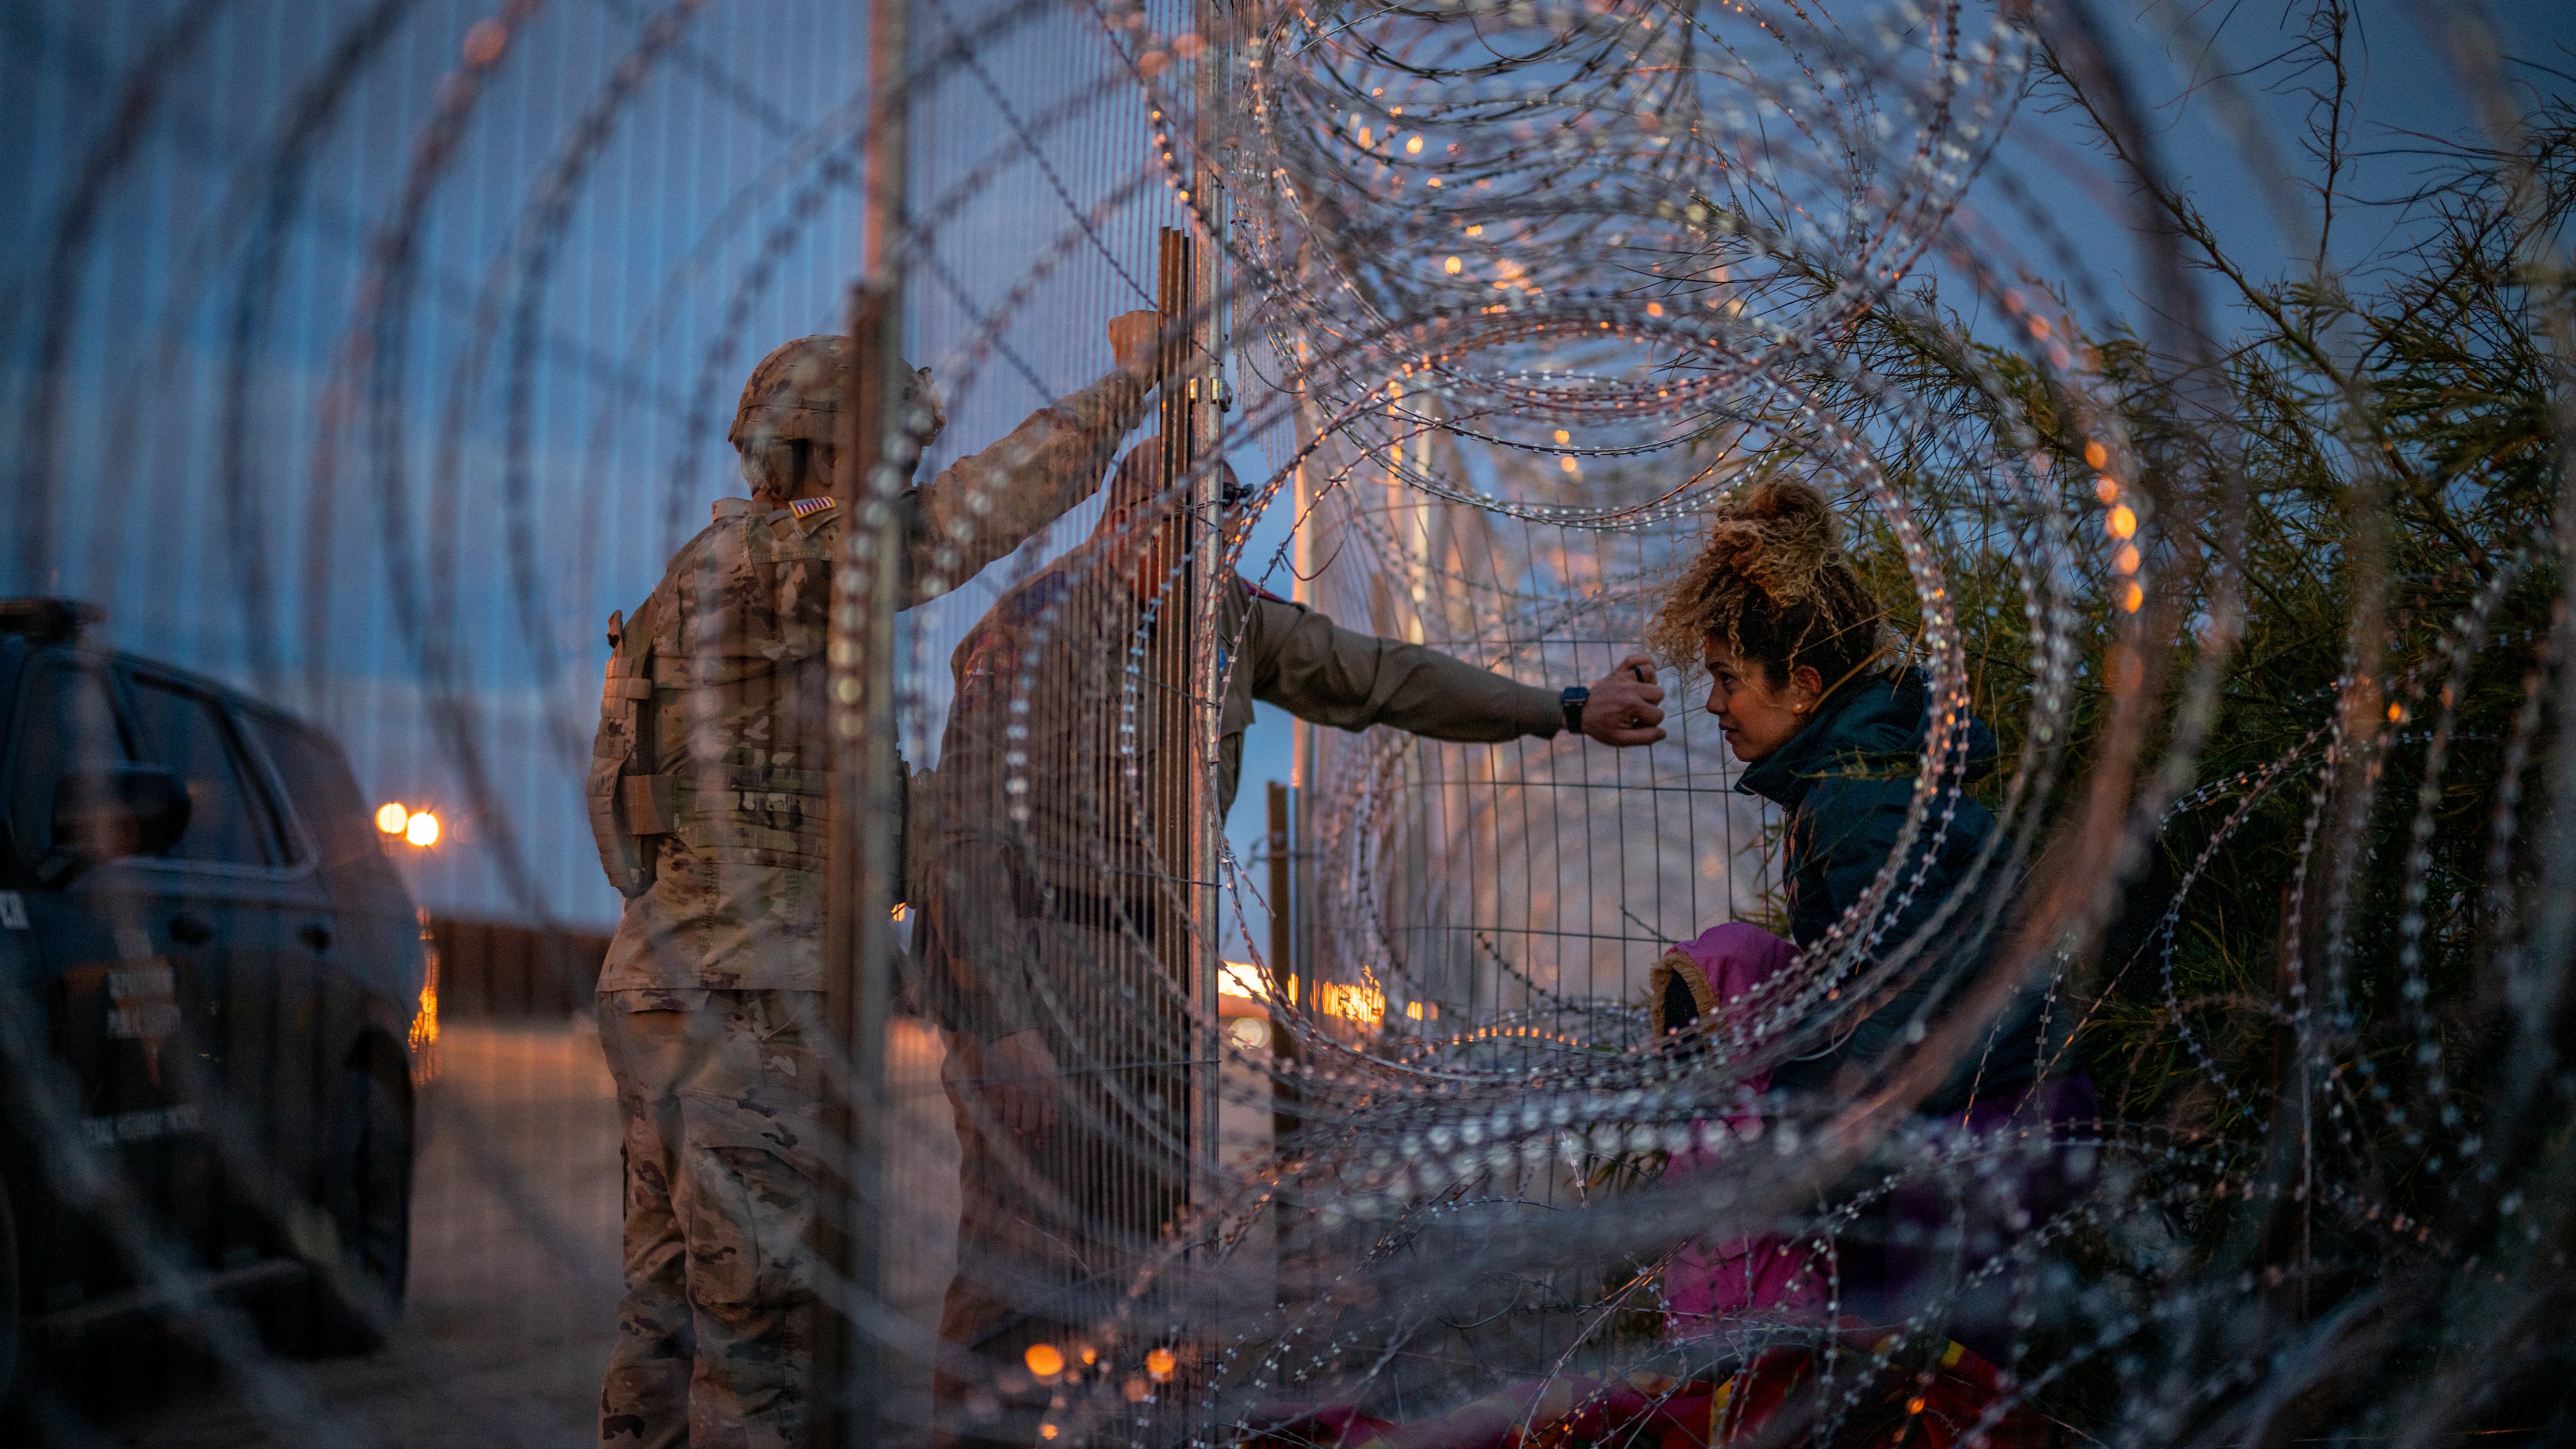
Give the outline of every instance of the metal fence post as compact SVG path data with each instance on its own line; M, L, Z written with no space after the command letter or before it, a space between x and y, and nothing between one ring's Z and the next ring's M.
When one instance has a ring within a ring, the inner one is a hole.
M822 1305L816 1356L819 1443L869 1449L887 1439L876 1407L887 1358L870 1327L852 1316L882 1304L884 1078L893 971L892 904L903 896L898 874L903 781L896 736L896 617L901 607L904 535L895 511L916 455L900 416L905 378L901 355L908 104L906 76L909 0L872 0L869 30L869 84L874 100L864 154L866 207L861 276L851 310L852 359L838 451L846 463L835 485L845 521L829 632L832 750L830 851L827 859L825 1012L832 1034L846 1050L848 1071L838 1091L825 1088L823 1141L841 1156L820 1221L822 1254L847 1306Z

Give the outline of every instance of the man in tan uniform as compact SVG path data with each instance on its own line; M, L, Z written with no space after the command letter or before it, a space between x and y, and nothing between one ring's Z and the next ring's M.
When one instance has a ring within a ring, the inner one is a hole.
M1135 1265L1186 1202L1187 986L1169 980L1186 916L1154 844L1160 753L1184 743L1162 738L1164 681L1145 620L1170 566L1149 519L1160 472L1158 438L1129 452L1092 538L1000 599L954 651L955 690L934 791L914 822L913 904L922 911L915 939L949 1050L948 1083L963 1150L959 1267L944 1306L938 1412L943 1443L1036 1443L1051 1391L1029 1368L1059 1362L1078 1372L1083 1336L1130 1286ZM1220 820L1232 804L1255 699L1348 731L1382 724L1437 740L1493 742L1554 735L1571 725L1605 745L1636 746L1664 737L1649 657L1633 654L1589 690L1531 687L1423 646L1356 633L1227 574L1217 612L1223 675L1214 781ZM1052 1078L1057 1100L1032 1106L1026 1084Z
M820 1023L828 608L843 519L827 493L840 473L834 423L853 353L845 337L808 337L777 348L751 374L731 434L753 497L716 500L711 525L682 549L631 621L615 616L589 793L602 864L628 900L598 983L601 1034L625 1122L624 1296L601 1399L600 1438L608 1445L792 1445L807 1438L818 1073L809 1028ZM1116 371L1033 415L1006 439L901 496L909 607L1013 549L1095 488L1117 443L1143 414L1158 318L1142 311L1110 324ZM907 390L906 424L925 449L944 422L921 373Z

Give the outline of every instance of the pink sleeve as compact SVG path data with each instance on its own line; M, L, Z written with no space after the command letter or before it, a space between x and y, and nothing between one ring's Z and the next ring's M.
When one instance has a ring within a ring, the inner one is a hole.
M1758 927L1743 922L1728 922L1711 928L1689 942L1674 947L1701 967L1723 1012L1725 1008L1789 967L1797 955L1794 944Z

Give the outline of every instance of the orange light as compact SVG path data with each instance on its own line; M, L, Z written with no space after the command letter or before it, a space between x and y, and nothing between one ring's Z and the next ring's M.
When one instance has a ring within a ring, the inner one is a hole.
M1444 271L1451 275L1458 275L1463 269L1463 260L1458 256L1453 255L1446 258L1443 264Z
M1406 141L1405 149L1408 154L1419 154L1423 148L1423 138L1417 134Z
M1259 966L1253 962L1224 960L1220 964L1219 990L1221 995L1229 995L1258 1000L1265 999L1271 994L1269 986Z
M2387 718L2392 724L2402 722L2404 711L2402 704L2398 703L2390 703L2387 712Z
M2127 612L2134 613L2141 607L2143 600L2143 588L2134 582L2129 584L2122 599L2122 608Z
M2097 499L2107 505L2116 502L2119 496L2120 488L2116 480L2107 475L2097 476L2095 487Z
M1041 1424L1040 1437L1046 1440L1053 1440L1058 1436L1059 1430L1058 1426L1052 1423Z
M440 837L441 829L439 819L432 813L423 811L411 814L405 825L403 833L406 840L415 847L427 848L434 845Z
M1921 1414L1926 1406L1926 1399L1920 1396L1910 1398L1907 1404L1907 1413L1912 1414Z
M1647 306L1646 311L1650 317L1660 317L1664 315L1664 307L1658 302L1650 302Z
M404 832L410 815L406 807L398 802L388 802L380 807L374 817L377 828L387 835L399 835Z
M1029 1347L1024 1354L1024 1360L1029 1370L1042 1379L1054 1377L1065 1368L1065 1358L1061 1351L1052 1343L1039 1343Z
M1317 1006L1323 1013L1374 1026L1383 1018L1386 1007L1384 991L1371 986L1333 983L1318 983L1316 989Z
M427 953L426 971L408 1036L420 1081L426 1082L437 1076L438 1064L435 1048L439 1037L438 992L439 958L433 947Z
M2111 510L2106 521L2106 527L2113 537L2124 540L2134 536L2139 522L2136 513L2126 505L2120 505Z
M2084 456L2088 465L2098 470L2106 467L2109 459L2107 448L2100 441L2088 441L2084 450Z
M1177 1364L1176 1356L1168 1347L1158 1347L1148 1352L1145 1362L1148 1372L1156 1382L1168 1381L1175 1372Z
M417 929L424 956L424 981L409 1038L410 1045L414 1050L412 1075L415 1086L424 1086L440 1075L441 1062L437 1046L439 1027L437 1012L437 991L441 968L440 954L434 938L431 914L425 906L416 910Z

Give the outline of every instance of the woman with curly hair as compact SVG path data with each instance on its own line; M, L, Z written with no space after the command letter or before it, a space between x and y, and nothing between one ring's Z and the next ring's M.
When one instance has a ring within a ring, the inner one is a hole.
M1670 663L1704 665L1712 679L1707 706L1744 769L1736 788L1773 802L1784 814L1781 871L1791 942L1732 921L1668 952L1654 972L1652 1006L1662 1033L1744 1009L1740 1001L1838 930L1866 932L1860 977L1874 994L1857 1000L1847 986L1819 1005L1808 1048L1745 1084L1815 1098L1853 1094L1903 1045L1939 1038L1943 1020L1986 964L1990 912L1975 892L2008 888L1978 867L1998 829L1992 812L1969 792L1995 766L1995 736L1981 720L1960 720L1965 739L1911 843L1903 833L1930 739L1929 685L1846 552L1827 499L1807 483L1773 478L1718 504L1706 542L1653 621L1647 642ZM1987 1203L1970 1213L1939 1183L1909 1180L1835 1245L1845 1314L1891 1322L1940 1297L1959 1339L1995 1352L2011 1337L1994 1290L1968 1289L1961 1270L2002 1250L2007 1238L2066 1198L2069 1182L2044 1152L1986 1179ZM1955 1139L2095 1117L2092 1087L2061 1040L2046 1040L2045 984L2024 988L1916 1104L1936 1135ZM1759 1237L1693 1243L1677 1254L1666 1281L1668 1321L1678 1337L1706 1331L1747 1311L1797 1316L1822 1310L1827 1267L1814 1251ZM1902 848L1889 910L1854 912ZM1874 963L1899 960L1891 980L1874 981ZM1702 1164L1676 1159L1671 1170L1686 1174Z
M1776 804L1785 815L1781 872L1791 939L1802 952L1822 942L1868 892L1899 847L1929 736L1928 684L1841 543L1836 519L1821 492L1804 482L1771 478L1717 505L1707 541L1652 622L1648 643L1670 663L1704 665L1712 679L1708 707L1744 771L1736 788ZM1865 1073L1901 1041L1921 1039L1982 960L1982 912L1962 899L1935 938L1921 943L1893 993L1848 1009L1823 1048L1780 1064L1771 1084L1799 1091L1827 1091L1846 1070ZM1878 923L1854 918L1845 929L1868 929L1873 960L1906 947L1971 878L1997 826L1991 811L1968 792L1996 762L1995 738L1984 722L1968 718L1959 769L1947 775L1892 885L1899 906ZM2019 1003L1920 1105L1930 1115L1951 1115L2020 1102L2041 1073L2034 1000Z
M1557 1439L1699 1441L1713 1423L1725 1443L1779 1438L1788 1425L1840 1414L1837 1442L1875 1447L1982 1443L2008 1449L2056 1442L2048 1421L2017 1401L1999 1369L2014 1334L2007 1295L1961 1269L1993 1258L2066 1194L2057 1165L2029 1153L1981 1177L1973 1203L1942 1181L1906 1180L1836 1227L1786 1236L1729 1228L1676 1245L1659 1272L1667 1337L1716 1341L1706 1358L1733 1376L1675 1381L1644 1372L1602 1381L1567 1372L1511 1385L1432 1422L1397 1426L1347 1405L1285 1408L1254 1446L1446 1444L1477 1449ZM1688 1033L1701 1018L1735 1015L1846 917L1897 851L1928 738L1927 684L1846 553L1826 499L1809 484L1772 479L1718 505L1708 540L1656 618L1647 641L1668 661L1704 664L1713 679L1709 704L1744 771L1738 787L1775 802L1787 815L1783 872L1793 943L1744 922L1726 922L1668 950L1651 974L1649 1003L1659 1032ZM1933 1019L1983 958L1969 934L1945 926L1913 957L1884 1001L1833 1001L1823 1047L1742 1082L1756 1096L1770 1088L1829 1094ZM2090 1090L2077 1075L2034 1091L2041 1065L2035 1014L2012 1012L1921 1107L1945 1137L2092 1114ZM1967 721L1966 771L1951 774L1896 883L1903 901L1867 953L1878 958L1920 935L1942 903L1966 887L1997 822L1966 788L1993 768L1995 740L1984 724ZM1875 1383L1819 1373L1815 1343L1764 1335L1786 1323L1846 1335L1847 1351L1865 1362L1895 1328L1918 1331L1930 1321L1954 1335L1923 1362L1879 1367ZM1714 1153L1681 1150L1667 1160L1668 1180L1716 1169ZM1725 1120L1740 1131L1766 1109L1748 1103ZM1875 1163L1855 1188L1875 1191L1892 1179ZM1703 1039L1687 1035L1666 1047L1693 1054Z

